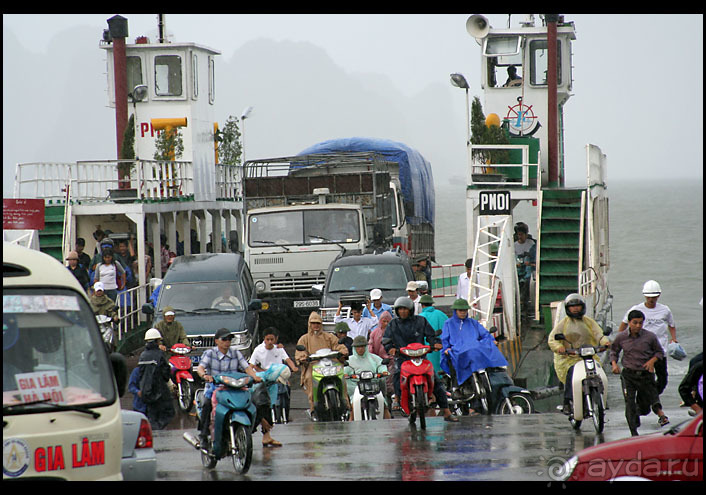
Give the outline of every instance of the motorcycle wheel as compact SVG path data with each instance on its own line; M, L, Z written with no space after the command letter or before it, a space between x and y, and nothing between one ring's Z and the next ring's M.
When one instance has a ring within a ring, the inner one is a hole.
M252 451L253 449L251 427L237 423L231 423L229 430L230 439L229 440L229 449L233 466L237 473L246 473L250 466L252 459Z
M531 414L535 412L534 404L531 397L517 392L509 394L508 400L502 400L498 409L498 414ZM510 404L507 403L509 399Z
M376 416L377 410L376 405L376 401L372 401L366 400L361 412L363 420L377 420Z
M420 421L420 426L422 429L426 429L425 410L425 403L424 405L425 394L424 389L422 385L416 385L415 392L415 409Z
M193 405L193 391L191 385L191 383L183 379L177 386L177 397L179 406L181 410L188 413L192 409Z
M488 415L491 414L488 402L488 390L482 380L478 379L478 375L474 372L473 377L475 386L481 405L482 412L480 413Z
M333 421L342 421L342 405L337 390L329 389L325 393L324 397L326 408L328 415L328 420Z
M602 398L600 392L596 389L592 389L590 399L592 403L592 408L593 410L592 415L595 431L600 434L603 431L605 422L605 413Z
M210 435L207 440L208 444L202 447L201 453L201 457L202 465L208 469L214 469L218 461L215 457L209 453L203 451L211 452L211 448Z

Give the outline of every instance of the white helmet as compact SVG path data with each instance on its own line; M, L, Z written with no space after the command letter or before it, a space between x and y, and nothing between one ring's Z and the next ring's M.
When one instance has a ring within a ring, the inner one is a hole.
M661 287L656 281L652 280L648 280L643 286L642 292L644 296L649 297L655 297L661 295Z
M146 331L144 338L145 341L155 340L160 339L162 338L161 334L158 329L154 328L150 328L150 329Z

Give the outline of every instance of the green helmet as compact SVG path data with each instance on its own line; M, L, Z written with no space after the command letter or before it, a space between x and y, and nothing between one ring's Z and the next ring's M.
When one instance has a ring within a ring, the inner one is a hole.
M460 298L461 299L456 299L453 303L451 307L454 310L467 310L471 308L468 304L467 300Z
M341 322L336 323L334 330L337 333L346 333L350 331L349 325L345 322L341 321Z

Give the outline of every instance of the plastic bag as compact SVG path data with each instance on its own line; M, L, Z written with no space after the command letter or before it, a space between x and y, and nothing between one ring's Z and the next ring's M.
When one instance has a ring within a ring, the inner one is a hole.
M668 344L668 354L670 357L680 361L684 359L687 355L685 351L681 345L677 342L672 342Z

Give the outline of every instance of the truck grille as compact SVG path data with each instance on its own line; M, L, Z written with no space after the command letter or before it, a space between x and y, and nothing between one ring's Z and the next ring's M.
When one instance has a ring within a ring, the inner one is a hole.
M325 275L320 276L300 277L295 278L293 277L284 277L272 278L270 281L270 292L279 292L302 291L311 292L311 286L317 284L323 284L325 281Z
M280 256L278 257L264 257L254 258L254 263L255 265L264 264L283 264L284 262L284 258Z

